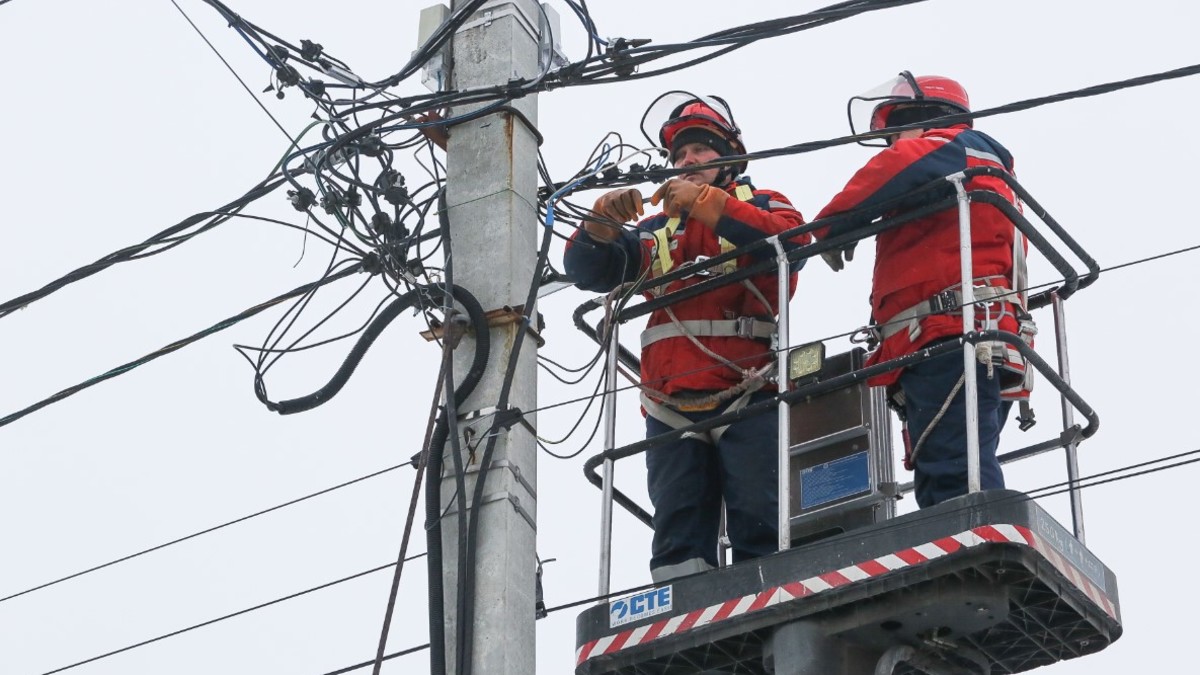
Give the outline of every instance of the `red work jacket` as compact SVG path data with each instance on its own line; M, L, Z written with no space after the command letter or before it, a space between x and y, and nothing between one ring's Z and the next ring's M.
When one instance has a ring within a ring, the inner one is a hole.
M961 124L949 128L928 130L918 138L899 139L868 162L816 217L820 219L859 208L879 204L906 194L933 181L976 166L995 166L1011 173L1014 161L1008 151L991 137ZM948 208L881 233L876 238L876 258L870 302L874 324L885 324L899 313L961 283L959 223L957 203ZM1015 253L1023 259L1025 244L1008 218L993 205L971 202L973 277L1012 289ZM920 320L919 331L902 330L889 338L868 358L869 365L908 354L937 339L963 334L961 315L936 314ZM965 186L967 190L986 189L999 194L1012 203L1018 203L1009 186L1000 179L984 176L970 179ZM895 215L955 192L948 180L944 189L927 194L925 200L904 204L888 215ZM851 221L814 231L818 239L840 234L868 223ZM889 385L899 380L899 370L872 378L871 385ZM1015 333L1019 327L1010 310L999 323L998 328Z
M805 224L802 216L780 192L752 189L753 198L743 202L736 197L737 185L750 185L744 177L726 187L731 196L714 230L693 218L682 222L670 237L669 249L674 268L699 258L720 255L722 238L739 247ZM655 232L668 226L668 217L661 213L642 220L633 231L625 230L613 243L599 243L580 228L568 243L564 258L565 273L582 289L605 293L624 282L651 277L658 254ZM721 391L742 382L742 375L709 356L686 337L679 335L650 344L641 354L641 376L643 384L669 395L682 391ZM766 307L744 283L733 283L671 305L671 309L679 320L755 318L774 320L779 302L776 272L772 271L748 279L771 306ZM763 366L773 358L768 341L731 336L695 338L706 348L748 370ZM776 256L773 247L737 257L739 268ZM648 328L671 322L665 311L660 308L649 315ZM704 277L691 277L668 284L666 293L702 282ZM794 294L797 267L793 266L788 295ZM809 242L807 233L790 240L796 246Z

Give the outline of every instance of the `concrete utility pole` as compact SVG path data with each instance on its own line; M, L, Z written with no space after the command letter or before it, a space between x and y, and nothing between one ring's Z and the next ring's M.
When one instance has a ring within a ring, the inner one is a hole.
M479 439L491 424L519 323L509 322L491 328L491 358L481 383L459 409L461 430L472 427L476 464L469 464L467 443L462 449L467 481L467 508L479 521L474 577L475 589L470 662L472 675L532 675L535 659L536 441L520 424L501 434L488 471L481 505L470 503L487 441ZM532 281L540 231L537 210L537 142L534 132L518 115L504 110L451 127L447 149L447 203L452 242L454 283L475 295L486 311L522 305ZM494 0L486 3L460 28L452 41L451 88L459 91L504 84L515 78L537 76L539 57L539 5L529 0ZM455 514L443 519L443 580L445 599L447 673L456 672L458 549ZM525 336L508 404L528 412L536 407L536 342ZM455 512L454 464L447 453L441 491L443 508ZM469 335L455 355L455 375L460 381L469 368L473 350ZM536 95L512 102L531 124L536 124ZM449 115L458 116L483 106L476 104L455 107ZM467 3L453 0L454 10ZM485 416L472 421L475 411Z

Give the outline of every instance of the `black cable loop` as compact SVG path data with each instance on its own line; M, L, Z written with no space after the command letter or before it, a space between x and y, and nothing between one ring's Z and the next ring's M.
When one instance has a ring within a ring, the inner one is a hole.
M308 411L323 404L340 392L361 361L366 352L387 326L404 311L419 303L426 293L439 295L446 292L437 287L420 287L391 302L370 324L357 341L329 382L312 393L302 397L274 402L269 400L263 401L269 410L285 415ZM451 292L455 299L467 306L470 314L472 304L481 315L482 309L470 294L463 289L454 286ZM477 350L479 344L477 335Z

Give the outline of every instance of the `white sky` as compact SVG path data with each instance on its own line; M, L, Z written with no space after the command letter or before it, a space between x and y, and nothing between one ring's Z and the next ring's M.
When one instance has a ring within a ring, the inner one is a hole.
M0 429L0 597L406 460L419 449L435 376L437 349L417 337L419 320L407 315L392 324L339 397L313 412L284 418L267 411L254 399L250 369L229 344L258 344L280 314L271 312ZM282 136L170 4L16 0L0 7L0 57L6 65L0 172L0 299L8 299L238 195L265 176L286 148ZM573 174L605 132L616 129L635 142L641 111L659 91L677 87L728 98L753 150L846 134L844 100L905 69L957 77L980 108L1193 64L1200 7L1187 0L1147 0L1137 3L933 0L771 40L674 75L625 84L557 90L539 97L543 152L556 180ZM408 468L0 605L0 673L40 673L389 562L397 550L414 473ZM163 256L111 268L0 321L0 416L318 277L328 252L311 239L304 259L301 234L269 224L237 219ZM978 125L1013 151L1022 183L1105 266L1200 243L1191 208L1200 142L1188 129L1200 98L1194 78L983 120ZM1101 413L1101 432L1080 449L1084 476L1199 447L1190 390L1197 374L1188 341L1200 325L1186 298L1197 253L1110 273L1067 304L1076 390ZM1179 572L1196 468L1188 467L1087 490L1088 545L1118 576L1126 634L1101 654L1048 668L1056 674L1176 671L1192 658L1186 621L1195 590ZM372 657L391 575L385 571L75 669L81 673L322 673ZM313 39L370 80L395 72L414 48L419 2L237 0L234 10L288 40ZM599 494L581 476L583 460L600 450L598 442L569 462L540 456L539 554L559 560L547 567L546 600L552 606L596 594ZM824 2L683 3L594 0L593 14L602 36L652 37L657 44L693 38L727 26L810 11ZM804 269L792 308L794 344L849 330L865 320L871 260L865 245L858 260L837 276L818 263ZM754 163L749 172L759 186L780 190L811 217L871 153L850 147ZM274 399L302 395L324 383L348 348L348 344L286 358L267 381ZM256 92L267 85L268 69L215 13L195 0L179 1ZM592 347L571 325L570 311L590 296L570 289L543 302L550 358L577 364ZM407 566L389 652L427 641L424 560ZM648 582L649 530L618 510L614 590ZM572 671L575 611L567 610L538 623L538 672ZM1030 490L1065 479L1062 456L1050 454L1006 469L1010 486ZM1002 450L1046 439L1059 418L1058 402L1046 385L1033 398L1042 425L1026 435L1009 426ZM293 89L284 101L262 97L289 131L302 129L312 108ZM584 56L582 33L565 4L552 3L563 18L564 46L572 59ZM621 400L620 441L627 444L643 434L632 395ZM618 485L645 501L640 459L618 465ZM304 224L278 192L247 210ZM585 395L591 383L564 389L543 376L542 405ZM544 437L565 433L578 408L538 416ZM350 328L383 296L376 284L338 325ZM387 673L424 672L429 657L425 651L389 663ZM1042 314L1042 354L1052 361L1052 319ZM1041 504L1069 524L1066 500L1055 497ZM415 183L422 172L407 156L399 168ZM1033 282L1052 280L1046 264L1033 263ZM409 80L401 94L425 91Z

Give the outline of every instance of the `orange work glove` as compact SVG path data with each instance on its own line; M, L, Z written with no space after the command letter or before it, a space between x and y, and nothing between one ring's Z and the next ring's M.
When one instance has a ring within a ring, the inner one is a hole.
M628 222L644 214L643 199L640 191L634 188L628 188L610 191L596 200L593 209L594 214L598 217L621 223ZM609 242L614 241L622 229L614 224L585 219L583 224L585 231L595 239L602 242Z
M662 185L651 198L651 203L657 205L661 200L665 212L668 217L682 217L683 212L688 212L689 216L699 221L710 228L714 228L723 212L728 195L723 191L708 185L698 186L688 181L679 179L671 179Z

